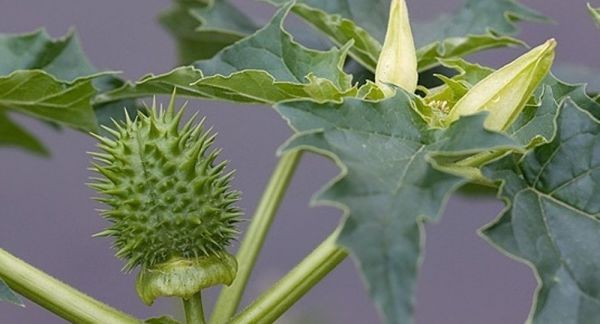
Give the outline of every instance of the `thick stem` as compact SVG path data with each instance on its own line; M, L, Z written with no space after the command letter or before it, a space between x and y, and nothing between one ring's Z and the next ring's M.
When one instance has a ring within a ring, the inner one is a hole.
M204 315L203 303L202 302L201 292L199 292L193 296L189 299L183 299L183 303L185 314L187 324L204 324L206 323Z
M227 323L236 311L259 253L287 188L298 163L302 153L299 151L285 153L281 158L269 181L249 226L237 254L238 268L238 272L234 281L229 287L224 287L216 303L210 322L216 324Z
M139 323L140 321L133 317L92 298L37 269L0 248L0 277L16 292L52 312L68 321L78 323Z
M272 323L276 320L286 311L335 268L347 257L347 252L335 243L339 234L339 229L338 229L293 269L271 288L264 293L242 312L231 320L230 324L260 323Z

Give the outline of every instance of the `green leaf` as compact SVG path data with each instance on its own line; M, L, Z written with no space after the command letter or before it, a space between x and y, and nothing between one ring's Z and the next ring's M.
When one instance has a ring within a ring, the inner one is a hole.
M569 98L581 108L593 115L596 119L600 119L600 104L588 96L585 84L570 84L562 81L551 75L543 82L545 86L551 87L557 102Z
M159 17L161 23L176 39L181 64L189 64L197 60L209 59L221 50L246 36L255 32L258 28L252 20L234 5L225 0L215 0L204 3L200 1L179 1L174 3L173 7L163 12Z
M530 104L526 106L517 118L506 131L509 135L523 146L528 147L533 147L550 141L554 136L556 129L555 119L558 114L559 107L551 87L546 87L544 91L539 104Z
M414 24L415 40L420 47L417 53L419 61L419 71L423 71L438 65L438 58L452 58L461 57L488 49L511 46L523 46L522 42L511 37L501 36L514 34L517 30L513 22L520 20L548 21L545 17L528 8L510 0L470 0L453 16L445 15L432 22ZM340 45L352 40L356 41L348 54L373 73L375 70L387 26L389 1L377 0L336 0L330 1L300 0L292 10L314 27L324 33L335 43ZM286 3L286 0L265 0L274 4Z
M97 103L93 105L98 125L102 125L113 126L114 124L113 120L120 121L126 121L126 110L129 116L134 116L137 114L137 110L142 110L146 109L134 99L124 99L122 100L114 101L103 103ZM126 83L122 80L112 76L104 76L94 80L94 85L99 94L105 93L121 87ZM101 128L99 133L103 133L107 130Z
M0 110L8 109L48 121L57 123L85 131L97 130L96 118L90 102L96 91L90 78L79 79L71 83L67 83L59 81L47 73L40 70L24 70L14 72L7 76L0 77Z
M595 323L600 321L600 280L598 275L600 268L600 202L597 198L600 193L599 183L600 179L600 123L587 112L568 100L562 109L557 121L558 131L552 142L537 148L520 159L509 156L485 168L483 172L487 177L503 183L501 194L509 206L496 221L482 230L486 238L498 248L532 267L540 284L535 294L530 320L534 323Z
M444 14L434 21L418 24L414 27L416 44L421 47L419 51L421 59L419 67L423 70L437 65L436 58L450 58L463 57L484 50L501 47L522 45L523 43L509 36L517 32L516 22L521 21L550 22L548 18L537 12L513 0L467 0L465 4L453 15Z
M419 63L419 71L424 71L434 67L440 64L439 60L448 59L460 58L471 54L490 49L505 47L524 46L523 42L511 37L505 36L499 36L489 33L480 35L466 35L462 37L455 37L447 38L440 42L436 42L420 47L417 52Z
M416 30L418 30L416 40L422 44L426 44L450 38L459 37L464 37L470 35L485 35L491 33L499 35L512 35L518 32L515 22L524 21L540 22L545 23L550 22L549 18L532 9L525 6L514 0L467 0L464 6L453 15L442 15L437 20L427 23L419 28L418 24Z
M14 304L22 307L26 307L25 306L20 298L8 287L4 281L0 278L0 302L6 302Z
M587 6L590 14L594 20L599 29L600 27L600 8L595 8L589 3L588 2Z
M334 20L344 19L370 34L375 39L382 43L384 39L387 26L389 4L389 0L330 0L326 1L316 0L296 0L299 9L294 8L294 11L304 18L310 23L314 23L316 19L306 15L302 8L309 8L314 11L318 10L325 14L332 15L325 20L336 21ZM277 5L289 4L289 0L262 0Z
M32 33L20 34L0 34L0 84L0 109L7 108L53 123L57 123L85 131L96 130L96 118L90 102L91 97L98 91L105 91L123 83L112 76L98 74L84 54L76 34L72 31L62 38L53 39L43 29ZM36 138L8 119L8 115L4 111L0 117L0 145L16 146L45 155L49 154ZM120 119L125 105L135 107L135 102L129 101L94 107L101 121L112 118ZM15 89L10 90L14 85Z
M301 17L312 26L327 35L338 47L353 40L353 45L350 49L349 55L374 73L382 46L380 42L384 39L386 29L388 1L375 0L367 1L314 1L306 0L297 2L292 11ZM271 0L267 2L278 5L288 2L283 0Z
M114 76L97 74L97 69L90 63L82 49L79 39L74 31L70 31L66 36L55 39L51 38L44 29L32 33L20 34L0 34L0 55L3 59L0 63L0 75L6 75L19 70L43 70L58 80L71 83L79 78L88 78L93 79L93 85L101 93L122 86L123 82ZM106 119L115 118L122 121L123 107L136 107L135 102L130 102L113 103L115 108L103 105L94 107L99 119L104 124Z
M597 68L577 63L568 63L563 62L554 65L553 72L560 80L572 83L587 83L587 92L595 94L600 93L600 72Z
M70 32L64 37L57 39L50 38L46 31L42 29L32 33L22 34L0 34L0 68L0 75L6 75L18 70L32 70L36 69L43 70L52 75L58 80L71 82L80 77L95 74L96 70L90 63L81 49L80 43L74 32Z
M345 96L352 96L358 91L351 85L351 77L341 70L347 54L348 46L340 49L334 48L325 52L308 49L293 41L292 37L283 28L283 23L290 10L289 5L278 11L269 24L253 35L227 48L211 59L197 62L194 67L181 67L163 75L148 75L135 84L127 84L123 87L99 97L99 103L118 99L139 97L156 94L170 94L174 87L178 87L178 94L194 97L218 99L250 103L271 103L294 98L312 98L319 101L330 100L338 100Z
M0 146L7 146L23 148L46 157L49 153L46 148L32 135L24 129L10 120L10 119L6 113L0 110Z
M279 104L277 108L298 134L287 143L286 150L302 149L316 152L331 157L343 171L335 181L316 196L317 202L336 206L345 209L347 218L339 241L353 253L365 278L372 298L385 317L387 323L412 323L415 284L421 259L424 222L438 220L448 196L467 180L439 171L429 163L433 154L457 155L485 151L496 148L517 147L517 143L503 135L485 130L482 125L486 114L473 115L460 119L448 129L430 129L420 115L413 110L413 103L407 95L399 91L395 97L379 102L345 99L343 103L317 103L310 101L298 101Z

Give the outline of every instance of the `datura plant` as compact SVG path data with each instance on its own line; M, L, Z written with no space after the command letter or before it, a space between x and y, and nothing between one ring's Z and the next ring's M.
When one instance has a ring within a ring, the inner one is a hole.
M466 184L494 189L506 206L499 217L480 231L483 238L503 253L530 266L538 279L527 323L600 323L600 167L600 105L583 85L566 84L551 73L558 44L553 38L531 48L516 37L518 21L549 22L550 18L513 0L467 0L464 7L433 21L416 23L410 19L412 3L401 0L311 1L263 0L275 7L272 19L261 28L241 9L228 0L176 1L158 19L176 41L181 65L163 74L148 74L136 82L123 81L110 71L97 71L84 56L75 34L53 40L43 31L20 35L0 34L0 143L46 156L50 150L10 117L19 112L62 127L76 128L98 140L98 151L91 153L94 175L90 184L105 207L100 213L110 225L95 236L109 237L126 273L137 271L135 287L142 303L149 305L162 296L181 298L186 323L273 323L344 260L352 256L383 323L413 323L416 285L425 242L424 223L439 221L448 197ZM279 149L280 160L234 252L229 247L237 238L242 212L237 206L241 194L230 185L233 175L214 147L215 134L174 103L181 97L273 106L295 133ZM344 213L338 228L280 280L242 308L240 303L261 249L302 153L326 155L342 172L314 197L315 202L339 207ZM143 320L98 301L0 249L0 301L23 305L20 295L73 323L179 323L170 316ZM496 69L473 63L472 53L512 46L523 54ZM288 16L295 15L315 30L315 48L300 44L285 27ZM205 318L201 290L215 286L222 288L209 318ZM164 108L155 101L160 95L172 95L169 104ZM594 22L600 22L599 9L587 5ZM154 98L149 108L141 104L142 98ZM332 44L330 50L321 48L325 38Z

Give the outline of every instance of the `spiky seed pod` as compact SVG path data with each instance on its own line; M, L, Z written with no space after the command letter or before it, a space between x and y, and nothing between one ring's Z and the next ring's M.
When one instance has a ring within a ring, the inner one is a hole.
M180 129L179 125L184 111L183 107L176 114L173 99L166 111L157 108L155 102L146 115L140 113L133 121L127 116L126 121L121 123L115 122L114 129L104 128L115 137L109 138L96 135L101 153L90 153L97 162L91 168L100 174L90 186L103 195L98 200L111 207L103 211L102 215L112 223L110 227L96 235L113 237L117 256L127 261L124 268L127 272L139 265L143 267L142 271L150 271L174 260L186 260L204 265L200 260L222 260L230 268L222 283L230 284L232 260L224 251L237 234L236 225L242 212L235 206L240 194L229 187L233 172L225 172L226 162L216 163L219 150L210 148L216 136L203 128L203 120L194 125L195 116Z

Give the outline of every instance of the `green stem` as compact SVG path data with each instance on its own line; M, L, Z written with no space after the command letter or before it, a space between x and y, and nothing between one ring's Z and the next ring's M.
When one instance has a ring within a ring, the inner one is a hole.
M336 244L336 241L340 230L338 229L293 269L271 288L264 293L242 312L231 320L230 324L261 323L272 323L276 320L347 257L347 252Z
M183 299L184 310L187 324L206 324L204 313L202 301L201 292L199 292L193 296L189 299Z
M21 260L0 248L0 277L5 280L11 289L23 296L70 322L81 323L139 323L140 321L133 317L92 298L52 277Z
M272 175L260 201L242 242L237 253L238 272L234 281L229 287L224 287L220 295L217 300L210 323L218 324L227 323L236 311L259 253L264 243L267 234L270 228L279 206L302 154L299 150L283 154L277 166Z

